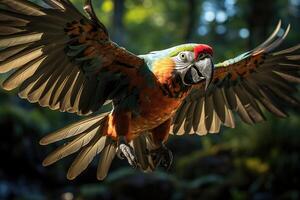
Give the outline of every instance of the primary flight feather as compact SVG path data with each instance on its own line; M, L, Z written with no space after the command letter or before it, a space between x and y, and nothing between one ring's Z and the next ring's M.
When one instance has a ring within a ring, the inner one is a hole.
M300 83L300 45L279 51L275 51L289 33L290 25L280 36L281 21L271 36L260 46L237 57L214 65L213 60L213 48L204 44L185 44L139 56L133 54L110 40L108 32L103 24L97 19L90 0L86 0L84 9L87 16L80 13L69 0L42 0L48 6L42 7L27 0L0 0L0 73L11 73L1 86L6 90L19 89L19 97L51 109L87 116L82 120L42 138L39 144L46 145L62 140L69 140L66 144L53 152L42 162L46 166L76 152L80 151L70 168L67 177L74 180L99 153L100 158L97 173L98 180L104 179L115 156L127 159L130 164L144 171L153 171L159 166L169 168L173 158L172 154L165 145L170 133L178 135L195 133L201 135L219 132L221 125L233 128L235 127L234 115L235 111L244 123L252 124L266 120L261 109L265 108L276 116L287 117L286 108L299 106L299 101L291 95L296 92L297 83ZM113 105L113 109L107 113L99 113L101 107L107 104Z

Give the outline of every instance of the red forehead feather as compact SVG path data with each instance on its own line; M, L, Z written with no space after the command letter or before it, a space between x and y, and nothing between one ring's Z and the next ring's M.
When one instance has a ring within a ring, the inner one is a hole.
M199 55L204 53L209 54L212 56L213 55L213 51L212 47L209 46L204 44L200 44L194 47L195 60L196 59L197 59Z

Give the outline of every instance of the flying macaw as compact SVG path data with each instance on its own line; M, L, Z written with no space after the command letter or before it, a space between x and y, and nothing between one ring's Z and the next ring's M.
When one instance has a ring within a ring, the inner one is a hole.
M145 55L135 55L110 40L108 32L104 25L97 19L90 0L86 0L84 9L87 15L83 15L67 0L43 0L43 7L27 0L0 0L0 73L11 72L1 85L7 91L19 88L19 97L51 109L87 116L82 120L42 138L39 144L46 145L62 140L68 140L65 144L46 157L43 164L47 166L71 154L80 151L68 171L67 178L74 179L89 165L96 155L101 154L96 177L102 181L107 175L111 163L116 155L122 159L126 158L131 165L145 171L152 171L161 166L167 168L171 165L173 157L171 152L165 144L170 134L180 135L191 134L205 135L219 132L221 125L235 128L234 115L235 111L243 122L250 124L262 122L265 118L261 109L263 107L276 116L287 117L286 107L299 106L299 101L291 95L296 91L296 83L300 83L300 45L274 53L274 49L280 45L289 32L290 26L280 36L281 23L278 24L273 34L263 43L256 48L237 57L214 65L213 60L213 48L204 44L184 44L160 51L155 51ZM112 105L111 112L100 112L103 105Z

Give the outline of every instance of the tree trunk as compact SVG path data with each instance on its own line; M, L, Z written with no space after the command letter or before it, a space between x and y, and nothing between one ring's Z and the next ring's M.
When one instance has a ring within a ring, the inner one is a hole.
M189 0L187 1L188 5L188 20L187 24L186 31L184 38L184 39L186 42L190 42L192 39L193 34L194 32L194 28L197 20L197 7L196 0Z
M269 28L272 24L272 19L276 16L275 9L276 0L251 0L249 1L250 7L250 12L247 18L250 33L249 42L249 48L253 48L254 47L259 43L263 42L268 36L269 34Z
M123 45L124 43L124 29L123 18L125 9L124 5L124 1L126 0L114 0L114 8L113 19L112 36L114 41L120 45Z

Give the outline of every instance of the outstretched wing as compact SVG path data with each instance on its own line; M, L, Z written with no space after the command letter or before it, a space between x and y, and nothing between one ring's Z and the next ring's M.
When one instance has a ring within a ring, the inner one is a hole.
M111 41L106 29L103 24L99 22L92 8L91 0L86 0L85 10L90 18L83 16L68 0L43 0L45 7L38 5L27 0L0 0L0 73L10 72L8 77L2 84L3 88L7 90L11 90L19 87L19 96L32 102L37 102L42 106L57 110L70 112L80 114L88 114L96 111L108 100L112 99L126 91L129 83L129 79L124 70L135 70L143 65L143 60L127 51Z
M287 117L286 108L299 106L299 101L292 96L296 91L296 83L300 83L300 44L291 48L276 52L272 51L280 45L287 35L289 31L289 26L282 36L277 36L282 26L280 21L278 26L271 36L262 44L252 50L237 57L215 65L214 77L211 85L207 92L202 84L192 90L191 94L186 98L174 117L172 130L174 134L182 135L183 134L196 133L200 135L204 135L208 133L218 133L222 124L228 127L235 128L233 112L236 112L243 122L250 124L257 123L266 120L261 109L263 107L278 117Z

